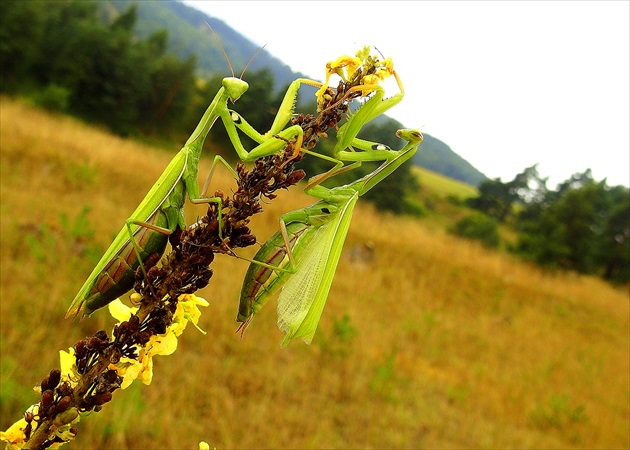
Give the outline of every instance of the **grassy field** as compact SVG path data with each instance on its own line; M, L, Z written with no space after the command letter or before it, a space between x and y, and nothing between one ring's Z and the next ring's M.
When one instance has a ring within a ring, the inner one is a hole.
M448 198L450 195L458 198L467 198L477 196L477 189L460 181L454 180L442 175L414 165L413 170L420 178L423 188L441 198Z
M627 288L614 288L598 279L565 273L549 273L452 236L426 220L380 215L369 205L359 202L328 302L312 346L295 341L282 350L273 305L266 308L239 341L234 320L245 263L225 257L213 262L214 278L201 295L211 303L200 319L206 337L189 327L173 356L157 358L153 383L117 392L103 411L80 421L78 439L68 448L196 448L201 439L218 448L629 448L629 303ZM103 310L78 324L62 319L69 303L107 244L174 154L124 140L65 117L51 115L3 97L1 108L1 302L0 429L7 429L36 398L31 389L58 363L58 352L99 329L112 327L113 321ZM262 242L275 231L281 213L313 202L295 188L268 205L252 226ZM441 179L428 182L426 188L436 199L456 188ZM213 183L228 193L234 184L229 176L220 172ZM368 241L375 248L371 258L350 258ZM204 208L187 211L190 222ZM209 160L204 160L201 173L209 168Z

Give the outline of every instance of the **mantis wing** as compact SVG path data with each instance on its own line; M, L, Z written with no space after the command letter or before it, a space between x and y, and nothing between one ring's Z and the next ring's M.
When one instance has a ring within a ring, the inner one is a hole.
M316 329L331 286L351 220L353 210L358 198L356 191L339 210L337 214L327 223L316 229L316 234L296 263L297 269L296 273L288 277L278 300L278 317L277 322L280 329L287 332L281 346L286 346L291 339L302 338L306 344L310 344Z

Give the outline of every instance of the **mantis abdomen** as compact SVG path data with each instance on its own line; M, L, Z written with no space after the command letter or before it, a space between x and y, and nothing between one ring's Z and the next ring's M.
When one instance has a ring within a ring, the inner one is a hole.
M270 268L255 264L251 264L245 277L240 299L237 322L246 322L259 311L266 302L281 285L274 280L267 283L274 270ZM280 266L287 256L287 250L279 230L267 241L261 247L253 259L273 266ZM291 250L299 238L308 228L308 224L297 222L292 222L286 226L289 243ZM276 273L276 277L282 277L283 273Z
M128 240L109 260L100 272L93 277L91 276L86 284L91 282L91 286L84 286L76 297L78 298L88 289L90 290L84 300L84 315L88 316L95 311L131 290L135 280L135 271L139 266L141 261L145 262L150 255L156 253L161 256L165 251L168 240L168 235L143 226L139 226L133 236L139 251L139 260L132 242ZM162 210L158 210L145 223L162 228L168 228L168 220L166 215Z

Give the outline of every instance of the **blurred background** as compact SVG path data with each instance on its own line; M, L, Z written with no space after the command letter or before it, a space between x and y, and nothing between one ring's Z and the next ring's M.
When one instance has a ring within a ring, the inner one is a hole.
M201 439L216 447L339 448L374 447L494 447L605 448L629 446L629 362L630 200L627 173L627 144L613 175L601 166L562 173L562 164L546 164L544 151L516 172L485 165L484 158L463 157L447 144L450 129L440 136L429 126L418 155L359 201L319 329L311 346L295 341L282 350L273 306L267 306L239 340L234 319L246 263L230 258L217 258L210 286L198 294L210 302L199 323L208 335L189 329L175 354L156 361L154 383L117 392L103 411L81 421L74 448L194 448ZM237 76L262 43L252 41L244 18L243 30L196 9L223 2L185 4L178 2L4 2L0 3L0 60L2 66L0 208L1 253L0 429L10 427L37 398L31 390L58 361L58 351L102 328L110 329L114 322L104 310L78 324L62 319L72 298L126 219L191 132L230 69L206 22L218 33ZM299 76L322 78L325 63L366 43L336 49L336 34L321 30L317 38L301 36L293 25L287 38L305 54L320 46L332 53L320 61L320 72L272 55L285 41L274 41L254 59L244 76L251 89L233 106L258 130L268 130L288 84ZM389 48L407 93L400 106L419 109L417 120L403 113L370 121L360 136L400 148L395 129L420 126L432 116L413 97L435 88L422 77L432 66L417 70L403 63L409 52ZM275 232L281 214L314 202L299 187L282 194L251 222L260 243ZM216 153L236 162L224 129L217 123L209 137L199 176L202 183ZM311 9L343 28L353 14L332 7L332 3L314 2ZM592 147L593 163L619 156L619 146ZM314 89L302 89L296 112L314 112ZM229 193L235 184L228 173L219 173L212 179L217 188ZM295 21L300 12L268 1L268 7ZM306 157L302 166L311 176L329 168ZM188 204L189 223L205 212ZM518 123L530 145L545 147L525 133L529 124ZM330 153L334 140L320 142L318 151ZM357 178L353 170L346 179L329 180L334 186ZM453 110L470 106L463 100L449 104ZM376 33L370 43L379 46Z

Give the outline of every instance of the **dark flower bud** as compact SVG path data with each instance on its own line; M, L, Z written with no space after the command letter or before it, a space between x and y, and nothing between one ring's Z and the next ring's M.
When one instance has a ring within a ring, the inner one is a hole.
M101 393L94 396L91 402L94 406L100 406L110 401L111 401L113 396L111 392L107 391L102 393Z
M53 391L49 389L43 392L40 404L40 410L45 413L52 405L54 401L54 395Z
M58 401L56 406L54 408L55 413L58 414L67 410L72 404L72 398L69 396L64 396Z

